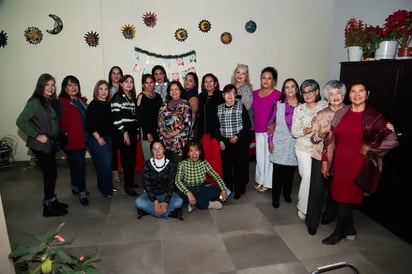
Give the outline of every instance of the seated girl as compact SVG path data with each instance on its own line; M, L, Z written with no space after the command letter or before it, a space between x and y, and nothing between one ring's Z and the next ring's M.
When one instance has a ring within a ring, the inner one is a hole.
M138 218L140 218L144 215L150 214L156 217L161 217L165 218L170 217L174 217L183 220L182 208L183 202L181 198L177 194L173 192L174 188L175 174L175 169L170 160L165 157L165 148L162 141L156 140L151 143L150 147L153 157L145 161L143 173L143 180L145 192L137 198L135 203L138 211Z
M178 193L185 203L188 203L188 212L190 213L194 208L203 209L222 209L222 202L226 201L228 197L226 191L226 186L222 179L206 160L204 160L204 153L199 141L189 141L184 148L183 161L180 162L178 166L175 184L180 191ZM212 177L217 183L217 185L207 184L205 182L206 174Z

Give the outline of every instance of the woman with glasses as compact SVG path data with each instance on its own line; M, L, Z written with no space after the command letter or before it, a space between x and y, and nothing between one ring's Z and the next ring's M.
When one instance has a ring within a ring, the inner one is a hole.
M295 149L298 162L298 169L301 179L298 195L297 209L299 218L303 220L306 218L311 174L311 168L312 160L311 155L313 148L313 143L311 142L312 130L312 122L318 111L322 110L323 108L327 107L327 103L325 100L321 100L319 83L312 79L308 79L303 82L300 87L300 91L303 98L303 103L294 110L292 126L291 132L294 137L297 138Z

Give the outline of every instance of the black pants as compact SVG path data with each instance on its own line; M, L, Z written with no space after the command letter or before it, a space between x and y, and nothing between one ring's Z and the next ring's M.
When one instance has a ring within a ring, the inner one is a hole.
M230 143L228 138L227 140L225 137L224 141L226 149L221 151L222 161L223 175L223 179L226 185L230 190L234 192L235 197L240 197L240 195L245 193L245 188L248 181L249 168L248 151L249 144L248 139L242 140L241 138L234 144Z
M55 152L47 153L41 151L33 150L32 151L36 157L38 161L40 168L42 169L43 175L44 187L43 185L44 196L43 203L47 203L48 200L54 199L55 195L55 188L57 176L57 167L56 163Z
M119 136L118 141L118 145L120 149L121 162L123 170L124 180L124 187L129 188L133 187L134 183L134 176L136 161L137 134L137 129L132 129L128 131L130 141L130 145L126 145L124 142L123 136Z
M337 205L335 201L331 199L331 194L329 188L330 180L326 180L321 172L321 161L312 158L311 175L309 194L307 212L305 222L308 227L315 229L317 229L322 215L322 211L330 217L327 218L332 219L336 216L337 212Z
M274 163L273 165L272 186L272 203L279 203L280 196L283 191L284 198L290 198L292 190L293 181L294 175L296 171L296 166L292 166L282 165Z

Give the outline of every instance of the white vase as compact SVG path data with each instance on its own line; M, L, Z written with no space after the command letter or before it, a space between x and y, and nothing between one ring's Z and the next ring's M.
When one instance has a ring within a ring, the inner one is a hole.
M348 60L351 62L356 61L354 62L361 61L363 56L363 52L362 47L358 46L352 46L348 47Z
M398 46L398 41L384 41L380 42L378 47L375 53L375 60L388 59L395 59L396 54Z

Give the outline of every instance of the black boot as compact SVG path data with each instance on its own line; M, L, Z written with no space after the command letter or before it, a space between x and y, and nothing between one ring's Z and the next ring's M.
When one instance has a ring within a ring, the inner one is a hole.
M183 213L183 212L182 208L178 208L180 209L176 209L169 213L168 217L172 218L176 218L182 221L184 220Z
M68 208L68 204L60 202L56 199L52 202L52 204L55 208L56 207L63 209L67 209Z
M67 214L68 213L67 209L60 207L55 203L51 203L48 205L43 204L43 215L44 217L59 216L63 216Z

